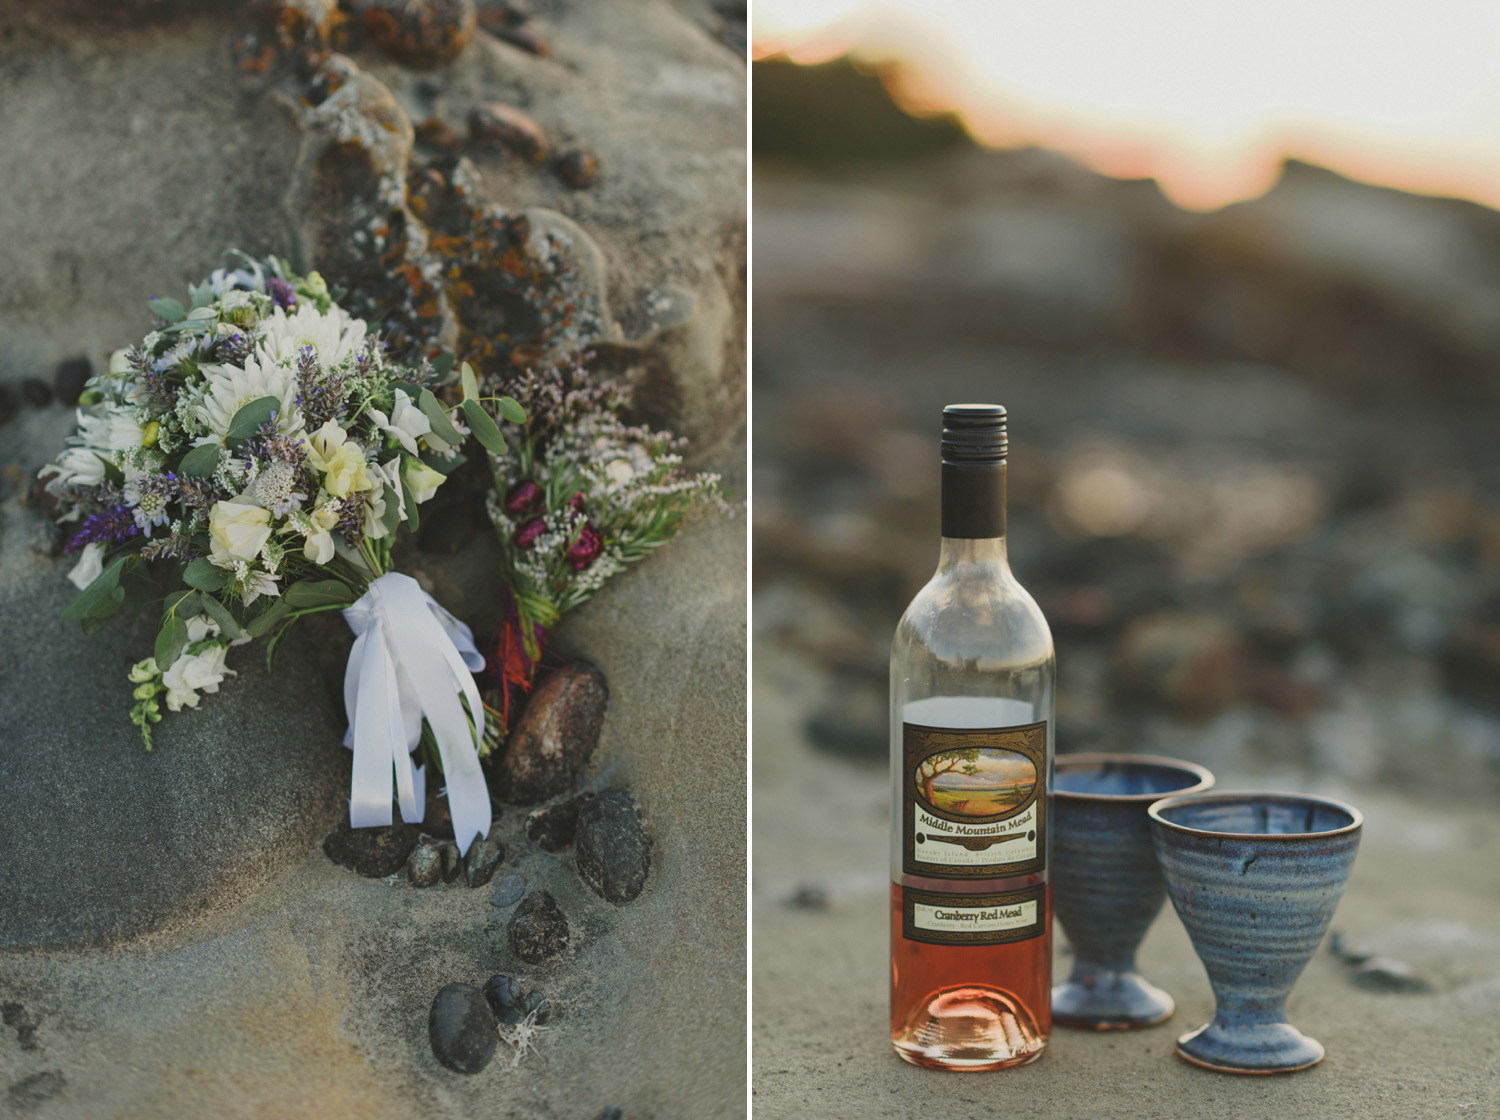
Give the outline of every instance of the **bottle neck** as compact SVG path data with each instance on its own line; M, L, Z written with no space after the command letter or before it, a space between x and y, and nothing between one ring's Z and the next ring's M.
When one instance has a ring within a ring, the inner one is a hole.
M985 538L957 538L944 536L941 541L938 568L939 573L947 572L962 566L978 566L1008 569L1008 557L1005 537Z
M941 531L946 551L948 539L958 541L999 541L1000 553L1003 559L1006 528L1006 465L1003 461L992 463L963 463L944 461L942 465Z

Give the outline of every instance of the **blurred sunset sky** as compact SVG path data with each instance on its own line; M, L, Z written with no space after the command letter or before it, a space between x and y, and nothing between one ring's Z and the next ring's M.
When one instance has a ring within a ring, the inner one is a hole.
M1153 177L1177 204L1202 211L1261 194L1275 181L1282 160L1292 156L1359 180L1421 193L1469 198L1500 209L1500 3L1474 0L1129 0L753 0L752 56L815 64L843 55L880 70L895 101L914 115L952 112L977 142L994 147L1037 145L1070 153L1098 171L1123 178Z

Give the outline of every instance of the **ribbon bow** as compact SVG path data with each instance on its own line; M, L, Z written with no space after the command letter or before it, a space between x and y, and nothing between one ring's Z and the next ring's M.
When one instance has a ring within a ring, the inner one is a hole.
M418 743L424 716L438 745L457 845L464 853L476 835L488 835L492 808L477 754L477 738L482 732L483 708L471 673L484 665L469 628L444 609L410 577L393 571L373 580L359 600L341 612L356 636L346 669L344 689L349 728L344 744L354 751L349 823L356 828L392 824L391 787L393 773L402 820L418 824L424 815L425 768L413 766L410 755ZM460 704L459 696L465 697L476 728Z

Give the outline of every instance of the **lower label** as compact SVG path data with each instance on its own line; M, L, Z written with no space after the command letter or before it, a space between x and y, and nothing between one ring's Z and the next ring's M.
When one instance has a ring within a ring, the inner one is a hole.
M903 937L908 940L942 945L990 945L1021 941L1040 936L1045 932L1045 885L1040 885L1009 892L973 895L941 893L903 888Z

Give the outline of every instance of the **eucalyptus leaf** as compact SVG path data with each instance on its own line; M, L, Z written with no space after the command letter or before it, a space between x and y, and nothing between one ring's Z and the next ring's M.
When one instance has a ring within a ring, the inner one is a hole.
M202 610L202 602L198 591L190 590L173 592L165 597L164 606L166 611L184 619L188 619L197 616Z
M175 299L167 297L159 297L148 300L148 307L158 318L168 323L176 323L184 318L187 313L181 302Z
M130 556L121 556L102 570L98 576L62 610L61 619L69 621L77 621L89 616L91 608L100 600L109 596L118 586L120 577Z
M228 579L228 572L214 565L207 557L199 557L189 564L183 574L183 580L191 587L202 591L211 592L222 588Z
M244 629L252 638L259 638L263 636L283 618L292 610L284 595L274 600L270 606L248 621Z
M510 397L499 397L497 403L497 409L504 418L513 424L520 424L526 422L526 412L519 402Z
M220 449L216 444L208 443L194 448L185 455L178 466L179 473L190 477L201 478L211 478L220 460Z
M414 499L410 488L403 479L403 487L405 494L405 507L407 514L407 527L414 532L418 529L420 522L417 503Z
M438 384L446 383L450 377L454 361L454 356L450 351L440 354L430 362Z
M397 491L388 484L383 489L384 505L384 511L381 520L389 533L394 533L400 523L400 498Z
M464 362L461 367L460 375L462 388L462 396L465 401L479 396L479 390L477 377L469 363Z
M237 443L249 439L263 425L270 421L274 413L280 410L280 401L274 396L265 396L249 402L238 410L232 419L225 437L226 445L232 441Z
M211 595L202 595L201 600L204 611L219 626L223 636L231 640L238 638L242 630L225 605Z
M445 476L450 475L466 462L466 457L456 452L445 453L429 452L421 457L421 461L430 468Z
M356 597L352 590L343 582L336 580L313 581L301 580L291 585L286 591L283 597L291 609L297 610L313 607L345 606L353 602Z
M418 399L419 408L431 423L433 434L451 446L455 446L461 442L461 437L450 421L446 411L430 390L423 389Z
M462 402L463 412L476 438L487 450L497 455L504 455L507 450L503 437L494 421L476 400L469 399Z
M100 618L96 617L86 617L80 620L80 627L83 634L90 638L106 629L112 620L112 616Z
M164 618L155 642L154 655L158 668L165 672L176 660L186 646L188 638L188 629L187 622L169 611Z

